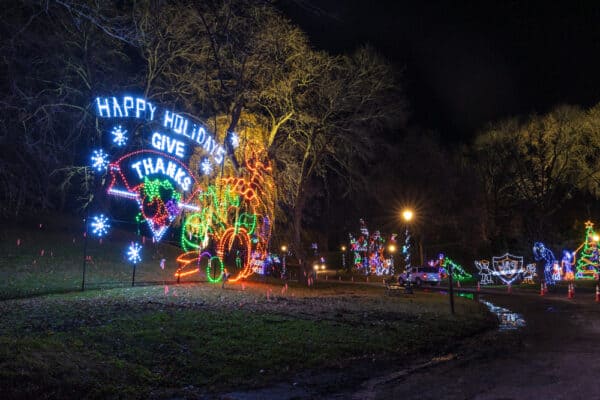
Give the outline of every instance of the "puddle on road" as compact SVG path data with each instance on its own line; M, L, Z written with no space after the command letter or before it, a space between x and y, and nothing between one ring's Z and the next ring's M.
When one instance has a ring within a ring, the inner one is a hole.
M479 300L488 307L490 311L494 313L498 317L499 321L499 331L515 330L524 327L526 324L525 320L522 315L513 312L505 308L497 306L490 302L483 300Z

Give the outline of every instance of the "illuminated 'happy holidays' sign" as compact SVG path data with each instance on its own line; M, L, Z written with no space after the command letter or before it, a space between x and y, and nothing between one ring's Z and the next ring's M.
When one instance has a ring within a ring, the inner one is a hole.
M193 204L193 199L197 175L210 175L217 165L223 163L226 150L202 124L168 109L161 110L158 106L143 98L130 96L96 97L94 104L97 116L103 120L114 122L109 127L107 138L113 148L112 155L101 149L95 150L92 157L92 166L99 172L109 171L111 178L108 190L110 195L136 201L139 207L141 218L146 221L156 240L160 240L170 224L185 209L198 211L198 207ZM205 154L198 171L190 171L186 161L197 150ZM141 129L144 146L132 148L128 129ZM232 134L232 146L236 147L233 140L236 135Z
M101 118L119 119L124 118L133 118L146 121L154 125L160 124L161 129L152 130L150 140L151 146L156 149L182 159L190 156L189 144L195 147L200 146L213 160L217 164L221 164L227 151L207 130L203 125L170 110L159 110L157 106L147 100L130 96L116 97L97 97L95 103L97 116Z

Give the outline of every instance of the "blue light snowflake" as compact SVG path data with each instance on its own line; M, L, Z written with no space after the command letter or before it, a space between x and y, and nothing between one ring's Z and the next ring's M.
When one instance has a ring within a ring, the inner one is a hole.
M113 143L114 143L118 146L124 146L126 143L128 139L127 134L127 130L123 129L121 125L117 125L119 126L115 126L112 130L111 133L114 137L113 138Z
M102 214L98 216L94 216L91 225L93 234L99 237L101 237L107 233L110 226L108 218Z
M212 172L213 168L211 162L206 158L202 161L201 166L201 170L204 175L210 175Z
M130 262L136 264L140 262L141 260L141 251L142 247L138 242L134 243L132 242L128 249L127 255L129 263Z
M235 132L231 132L230 135L230 143L231 145L234 149L238 147L239 145L239 141L240 141L239 137Z
M100 172L105 171L109 163L108 158L108 154L107 154L101 149L99 150L95 150L91 158L92 166L96 171Z

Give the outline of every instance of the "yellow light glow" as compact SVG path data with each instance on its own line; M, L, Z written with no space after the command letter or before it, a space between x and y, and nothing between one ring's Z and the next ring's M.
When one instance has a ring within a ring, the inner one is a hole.
M284 252L288 251L287 250L287 246L286 245L282 245L281 247L281 251Z
M402 215L403 219L408 222L412 220L414 215L413 211L409 209L405 209L404 211L403 209Z
M316 263L313 267L313 268L316 272L319 268L319 265L317 264Z
M598 242L600 240L600 236L596 234L594 235L593 235L592 239L596 242Z
M346 251L346 246L341 246L341 251Z
M393 253L394 252L396 251L396 246L392 244L393 245L389 245L388 250Z
M321 269L324 269L322 270L326 269L326 265L324 264L322 264L321 267Z

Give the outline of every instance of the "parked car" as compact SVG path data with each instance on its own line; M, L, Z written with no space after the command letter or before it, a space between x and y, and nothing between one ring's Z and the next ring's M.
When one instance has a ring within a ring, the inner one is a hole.
M428 283L434 285L438 285L442 280L438 267L413 267L410 276L410 283L419 286L424 283ZM398 276L398 281L400 284L404 284L408 281L406 271Z

